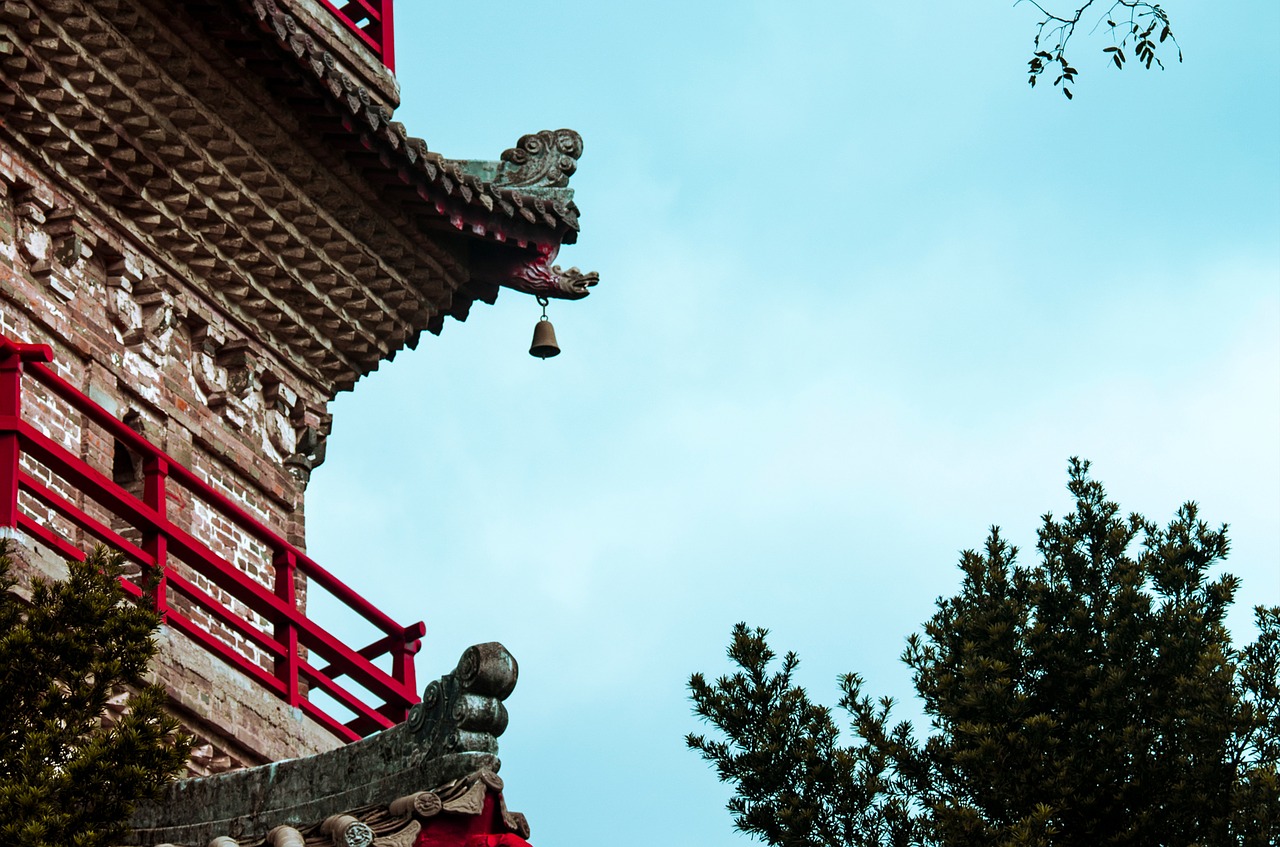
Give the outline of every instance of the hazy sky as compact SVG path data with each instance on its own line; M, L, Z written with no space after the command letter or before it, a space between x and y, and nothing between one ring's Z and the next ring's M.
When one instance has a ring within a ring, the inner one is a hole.
M725 672L724 646L735 621L772 628L775 647L800 652L802 678L816 698L833 703L838 673L860 671L870 692L910 698L902 642L958 584L957 556L998 523L1031 562L1041 514L1067 511L1066 458L1086 456L1119 504L1165 523L1185 499L1232 527L1230 570L1245 579L1232 624L1238 640L1252 637L1250 606L1280 603L1280 80L1271 39L1280 26L1275 0L1166 4L1187 57L1164 73L1109 69L1100 35L1078 39L1076 100L1026 86L1034 9L1009 3L519 2L401 0L397 8L401 122L447 157L495 159L524 132L567 126L582 132L586 150L572 183L583 214L582 244L563 250L562 262L601 272L602 283L585 302L551 304L563 356L543 363L526 354L538 306L510 290L339 397L327 461L309 489L309 539L314 556L400 620L428 622L418 673L424 683L450 670L468 644L500 639L522 663L502 751L509 806L530 816L536 846L745 845L723 808L728 792L682 739L702 726L691 716L685 685L690 671Z

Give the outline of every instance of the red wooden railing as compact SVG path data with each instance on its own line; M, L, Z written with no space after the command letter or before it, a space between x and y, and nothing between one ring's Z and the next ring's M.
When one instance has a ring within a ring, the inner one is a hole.
M66 558L84 560L84 552L50 526L25 513L18 493L23 492L90 537L119 550L142 568L138 581L120 577L126 593L152 605L166 623L349 742L404 720L410 706L418 701L413 660L425 630L422 622L406 627L397 623L241 507L109 413L47 367L53 357L49 346L18 343L0 335L0 535L12 535L17 529ZM141 500L42 432L22 416L24 374L143 459L143 492ZM174 523L167 514L167 487L174 482L229 521L236 530L271 550L274 568L274 591L254 580L205 543ZM364 648L353 649L305 615L294 594L297 573L322 588L385 635ZM88 513L23 468L24 456L118 519L142 541L135 543ZM179 606L200 609L212 620L250 642L272 659L270 670L239 651L170 603L172 594L186 599ZM173 566L176 561L268 622L270 634L199 587ZM302 681L313 691L323 691L357 717L344 722L326 712L303 692ZM371 705L336 681L346 676L375 699ZM372 662L389 653L392 667L390 675ZM321 669L311 662L319 656L329 663Z
M394 72L395 66L394 43L394 25L393 0L319 0L322 4L344 23L364 44L369 47L388 69Z

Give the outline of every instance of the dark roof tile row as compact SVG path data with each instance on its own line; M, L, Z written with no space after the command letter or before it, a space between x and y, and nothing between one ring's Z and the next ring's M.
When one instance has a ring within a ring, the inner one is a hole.
M575 243L579 227L579 210L575 203L535 185L522 189L502 184L500 170L498 179L488 181L468 171L464 162L451 160L429 150L424 139L410 136L403 125L393 119L392 113L339 66L338 61L271 0L252 0L252 10L264 32L270 35L295 58L299 67L314 79L330 101L331 108L342 116L342 123L354 140L376 155L385 177L416 188L420 208L446 219L458 231L503 242L551 244ZM526 155L519 146L503 153L503 165ZM581 139L570 130L559 130L577 139L575 154L581 153Z

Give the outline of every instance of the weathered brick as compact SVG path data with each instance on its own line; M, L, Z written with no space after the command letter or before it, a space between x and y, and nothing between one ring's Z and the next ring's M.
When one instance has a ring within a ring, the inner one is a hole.
M213 309L198 280L184 276L184 269L159 265L113 221L73 203L57 180L15 152L4 149L0 163L0 332L15 340L50 344L55 353L54 371L196 473L201 479L284 536L301 538L303 485L283 467L284 455L271 455L265 432L268 410L259 376L251 371L237 375L240 382L227 400L210 395L228 373L209 351L209 327L219 327L213 337L234 338L229 317ZM252 764L326 749L336 743L328 733L300 720L276 697L171 632L153 672L172 694L176 710L214 751L202 767L207 773L213 761ZM142 491L142 459L28 378L24 383L25 416L45 434L139 497ZM268 589L275 585L271 551L173 479L169 480L168 517ZM56 240L34 213L21 218L13 202L14 186L26 196L44 197L44 205L66 210L59 220L98 234L102 254L120 257L113 269L92 258L82 258L65 267L50 259ZM173 607L265 670L273 668L274 658L186 598L172 592ZM44 466L23 458L23 468L60 496L138 544L142 536ZM97 541L24 492L19 503L27 513L83 550ZM266 634L271 624L182 562L172 561L172 568ZM20 557L28 574L60 575L57 560L27 543ZM254 337L236 339L246 354L238 361L271 362L276 354ZM289 395L322 409L326 399L317 385L289 384Z

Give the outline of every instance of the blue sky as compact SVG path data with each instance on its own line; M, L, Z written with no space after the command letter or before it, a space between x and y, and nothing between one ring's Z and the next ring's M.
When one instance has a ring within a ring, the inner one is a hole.
M1164 73L1109 69L1100 36L1078 39L1076 100L1026 86L1034 10L1027 5L704 2L398 3L399 119L437 151L455 158L495 158L525 132L568 125L584 134L586 151L572 182L584 217L581 244L563 250L561 261L602 273L589 299L550 307L564 355L543 363L525 353L538 310L531 298L508 291L340 396L326 464L314 474L308 502L310 552L397 618L428 622L418 673L424 682L450 670L467 644L500 639L522 663L502 750L509 805L530 815L534 845L743 845L723 808L728 793L681 739L696 723L684 689L690 671L722 672L730 627L739 620L773 629L776 648L798 650L812 695L834 702L838 673L860 671L872 692L911 699L902 642L958 584L957 556L998 523L1031 561L1040 514L1067 511L1066 458L1084 455L1121 505L1163 522L1188 498L1233 529L1229 569L1245 580L1231 624L1238 640L1252 637L1250 606L1280 603L1280 79L1268 34L1280 29L1280 6L1269 0L1233 2L1230 14L1184 0L1166 2L1187 58Z

